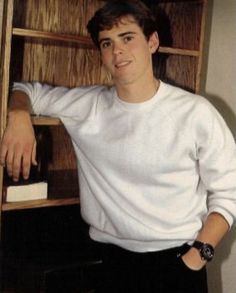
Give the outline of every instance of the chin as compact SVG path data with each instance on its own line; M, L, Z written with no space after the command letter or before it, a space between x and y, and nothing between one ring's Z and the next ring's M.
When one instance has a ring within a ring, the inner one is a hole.
M114 82L121 85L127 85L131 84L135 82L135 78L134 77L130 78L126 77L128 78L122 77L115 77L114 79L113 77Z

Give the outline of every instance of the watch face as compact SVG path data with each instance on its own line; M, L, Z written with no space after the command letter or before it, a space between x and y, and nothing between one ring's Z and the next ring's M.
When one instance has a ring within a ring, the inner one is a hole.
M212 260L212 259L214 255L214 249L211 245L207 244L203 244L201 250L200 249L201 256L204 260L208 261Z

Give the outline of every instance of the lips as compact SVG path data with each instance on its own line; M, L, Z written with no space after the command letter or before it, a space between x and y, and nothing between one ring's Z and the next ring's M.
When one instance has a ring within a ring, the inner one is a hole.
M122 68L130 64L132 62L130 61L119 61L121 62L116 62L115 65L115 67L119 69L120 68Z

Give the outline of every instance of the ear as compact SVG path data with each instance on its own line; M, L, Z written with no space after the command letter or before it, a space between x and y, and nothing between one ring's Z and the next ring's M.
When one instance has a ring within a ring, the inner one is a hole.
M149 45L150 51L152 54L155 53L159 46L159 39L158 34L159 33L155 32L150 36L148 43Z

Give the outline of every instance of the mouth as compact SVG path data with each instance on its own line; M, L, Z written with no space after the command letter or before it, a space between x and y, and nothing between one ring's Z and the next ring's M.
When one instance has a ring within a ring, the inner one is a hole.
M132 62L130 61L120 61L122 62L117 62L116 61L115 66L117 69L122 68L127 66Z

